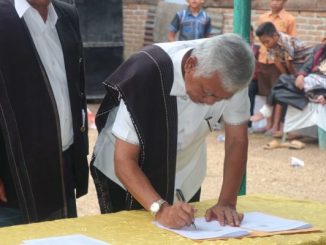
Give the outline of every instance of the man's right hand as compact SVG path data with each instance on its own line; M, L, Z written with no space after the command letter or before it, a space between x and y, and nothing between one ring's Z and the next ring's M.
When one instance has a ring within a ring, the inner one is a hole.
M196 211L193 206L187 203L182 202L178 202L170 206L170 205L164 203L161 209L156 215L156 220L161 224L167 227L177 229L186 226L190 226L194 219L194 215Z
M7 202L7 199L5 193L5 188L2 180L0 177L0 202Z
M295 81L295 85L298 89L303 90L304 86L304 77L303 75L299 75L296 79Z

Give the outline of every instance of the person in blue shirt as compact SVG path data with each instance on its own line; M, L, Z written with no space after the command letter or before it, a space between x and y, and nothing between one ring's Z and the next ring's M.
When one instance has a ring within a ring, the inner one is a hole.
M176 41L176 35L179 31L179 40L190 40L202 38L209 37L211 32L211 19L207 13L203 10L202 6L205 1L203 0L187 0L188 4L188 8L177 12L171 23L169 27L168 36L169 42Z

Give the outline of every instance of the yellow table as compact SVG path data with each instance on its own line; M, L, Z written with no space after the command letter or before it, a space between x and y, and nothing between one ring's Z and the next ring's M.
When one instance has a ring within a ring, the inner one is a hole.
M23 240L39 238L50 236L56 236L72 234L82 234L114 244L119 244L123 245L132 244L171 244L175 245L180 244L192 244L197 243L168 231L162 230L157 228L151 223L152 217L148 212L142 211L125 211L119 213L84 217L73 219L68 219L2 228L0 228L0 245L20 244ZM238 210L242 212L255 211L259 211L280 216L285 218L302 220L311 223L315 228L320 228L322 232L303 234L281 235L259 238L249 238L207 241L200 242L200 244L260 244L265 245L274 244L326 244L326 204L316 202L290 199L281 197L256 195L239 197L238 206ZM197 215L202 216L207 208L215 202L213 201L204 201L196 204L198 210Z

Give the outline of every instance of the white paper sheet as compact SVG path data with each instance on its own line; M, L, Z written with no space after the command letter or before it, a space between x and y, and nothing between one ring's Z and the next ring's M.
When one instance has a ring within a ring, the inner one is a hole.
M244 219L241 224L241 227L244 228L252 230L268 232L284 231L289 230L298 229L302 229L311 228L312 226L311 224L301 221L281 218L276 216L268 215L263 213L257 212L250 212L244 214Z
M199 239L222 238L224 238L239 237L248 235L250 233L248 231L237 227L225 226L224 227L220 226L218 222L216 221L206 222L205 218L201 217L202 218L196 218L195 221L194 220L197 229L196 230L193 226L185 227L181 228L183 229L172 229L165 227L161 225L157 222L154 222L154 224L163 229L165 229L176 233L180 235L194 240Z
M284 231L298 229L302 229L311 228L312 225L302 221L286 219L275 216L270 215L259 212L249 212L244 214L244 219L239 227L224 226L220 226L218 221L206 222L204 217L197 218L194 220L197 230L193 226L185 227L178 229L172 229L162 226L158 222L154 222L155 225L159 227L176 233L182 236L195 240L200 239L223 238L229 238L240 237L248 235L253 231L273 232L280 231Z
M23 241L23 245L74 245L108 245L110 244L84 235L79 234L75 234L73 235L61 236L44 238L40 239L27 240Z

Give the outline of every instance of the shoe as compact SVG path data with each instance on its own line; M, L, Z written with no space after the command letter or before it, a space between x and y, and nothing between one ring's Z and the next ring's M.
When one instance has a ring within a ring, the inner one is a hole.
M263 147L263 148L268 150L272 149L281 148L286 148L289 146L285 146L281 143L276 140L274 140L270 142L264 146Z

